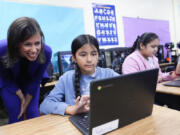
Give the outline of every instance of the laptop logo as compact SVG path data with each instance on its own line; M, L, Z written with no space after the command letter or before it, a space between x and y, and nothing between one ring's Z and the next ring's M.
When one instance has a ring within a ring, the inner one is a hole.
M102 89L102 86L98 86L97 89L99 91L103 90Z
M97 90L100 91L105 88L113 87L113 84L109 84L105 85L101 86L102 85L97 86Z

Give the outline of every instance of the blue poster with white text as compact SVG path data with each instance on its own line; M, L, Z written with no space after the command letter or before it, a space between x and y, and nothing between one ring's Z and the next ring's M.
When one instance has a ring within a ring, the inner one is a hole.
M118 37L116 21L115 8L115 6L111 5L104 5L94 4L93 2L93 13L94 17L95 31L96 38L98 39L99 43L101 46L110 45L118 45Z

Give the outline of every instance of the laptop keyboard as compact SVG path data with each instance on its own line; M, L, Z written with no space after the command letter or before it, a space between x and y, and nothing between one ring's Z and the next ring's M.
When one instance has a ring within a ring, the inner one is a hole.
M88 114L86 114L82 117L80 117L82 118L78 120L79 125L80 125L87 130L89 130L89 123L88 118Z

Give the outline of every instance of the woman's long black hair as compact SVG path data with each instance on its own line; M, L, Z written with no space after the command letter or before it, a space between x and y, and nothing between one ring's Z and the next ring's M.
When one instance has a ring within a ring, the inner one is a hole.
M97 40L94 36L86 34L82 35L80 35L73 40L71 47L72 54L75 58L77 50L84 46L86 44L95 46L98 51L99 54L99 44ZM79 96L80 96L80 82L81 72L79 67L76 63L75 73L75 77L74 82L75 93L76 97Z

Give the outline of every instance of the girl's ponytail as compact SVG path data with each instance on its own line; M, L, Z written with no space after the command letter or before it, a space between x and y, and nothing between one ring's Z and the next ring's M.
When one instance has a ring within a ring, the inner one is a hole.
M137 37L134 43L133 42L132 51L133 53L135 50L140 48L140 36L137 36Z

